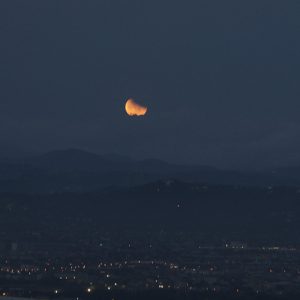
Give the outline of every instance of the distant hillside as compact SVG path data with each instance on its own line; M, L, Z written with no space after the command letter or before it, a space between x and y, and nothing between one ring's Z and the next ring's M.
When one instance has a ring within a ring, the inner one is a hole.
M246 172L230 170L220 170L215 168L204 166L192 166L171 164L160 160L152 159L137 161L125 156L111 155L100 155L76 149L68 149L49 152L42 155L38 155L20 159L13 158L0 160L0 192L40 193L73 192L82 192L93 191L112 186L133 186L148 183L159 179L164 180L171 178L188 182L200 182L204 184L216 184L250 186L266 186L281 185L300 186L300 168L283 168L260 172Z

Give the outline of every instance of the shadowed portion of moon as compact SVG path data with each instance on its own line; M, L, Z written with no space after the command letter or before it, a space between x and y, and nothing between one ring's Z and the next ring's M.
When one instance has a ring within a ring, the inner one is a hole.
M126 113L130 116L141 116L145 115L147 111L147 107L141 105L137 103L132 99L128 99L126 102L125 107Z

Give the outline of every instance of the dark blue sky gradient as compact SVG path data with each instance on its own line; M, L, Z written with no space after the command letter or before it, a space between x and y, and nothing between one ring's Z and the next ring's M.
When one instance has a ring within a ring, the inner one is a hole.
M26 1L2 0L0 4L0 143L3 152L39 152L59 148L77 147L100 153L114 152L140 158L153 157L181 163L195 163L225 167L266 166L300 164L300 1L178 1L129 1L120 0L76 1ZM149 114L144 118L130 118L125 115L123 107L127 97L132 97L149 107Z

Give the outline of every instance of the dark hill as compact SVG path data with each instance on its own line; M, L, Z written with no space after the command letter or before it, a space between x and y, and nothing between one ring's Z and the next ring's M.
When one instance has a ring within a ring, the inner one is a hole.
M125 156L111 155L100 155L76 149L51 151L45 154L33 156L21 159L0 160L0 192L40 193L71 192L83 192L94 191L111 186L132 186L144 184L159 180L165 180L172 178L182 181L189 182L200 182L204 184L213 184L247 186L272 186L281 185L300 186L300 168L283 168L258 172L250 172L226 170L221 170L205 166L195 166L171 164L160 160L152 159L137 161Z

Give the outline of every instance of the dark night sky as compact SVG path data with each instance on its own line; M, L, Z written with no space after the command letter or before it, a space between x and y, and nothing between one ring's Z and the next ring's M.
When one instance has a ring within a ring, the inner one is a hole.
M282 164L300 164L300 1L252 1L188 1L178 0L154 1L132 0L64 1L27 1L1 0L0 6L0 146L3 152L33 151L37 152L60 148L76 147L100 153L113 152L142 158L153 157L175 162L194 163L224 167L267 166ZM146 117L130 118L124 112L124 103L129 96L148 106L149 112Z

